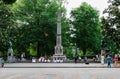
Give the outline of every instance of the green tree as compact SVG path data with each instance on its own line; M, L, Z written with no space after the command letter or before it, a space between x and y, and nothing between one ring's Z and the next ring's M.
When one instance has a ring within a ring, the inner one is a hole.
M112 51L114 50L110 48L119 49L120 49L120 0L110 0L108 1L109 5L108 8L104 10L103 14L104 13L106 16L105 16L101 18L102 28L103 30L102 31L105 39L108 39L106 40L108 48L112 50ZM110 46L109 43L112 43Z
M12 23L13 23L11 19L12 17L12 11L11 13L9 6L10 8L10 6L3 3L4 2L0 0L0 51L2 51L2 53L6 53L4 52L7 51L7 44L9 39L11 39L11 33L13 28Z
M76 43L76 46L82 50L83 51L83 55L86 55L86 51L88 50L92 50L94 52L98 51L100 47L101 35L101 30L99 20L99 14L98 10L95 9L85 2L83 2L80 7L77 8L72 10L71 13L71 19L70 23L71 21L70 30L71 35L72 39L71 37L73 43Z
M57 17L56 11L57 12L59 6L56 1L46 0L20 0L13 5L12 10L14 13L15 18L14 19L16 23L17 21L17 26L19 26L19 35L17 35L16 42L17 45L19 45L19 50L21 50L21 46L24 50L28 50L27 49L31 46L29 45L36 44L37 50L37 56L48 54L46 55L50 55L54 53L54 49L56 36ZM65 11L64 9L61 11ZM63 20L64 22L64 17Z

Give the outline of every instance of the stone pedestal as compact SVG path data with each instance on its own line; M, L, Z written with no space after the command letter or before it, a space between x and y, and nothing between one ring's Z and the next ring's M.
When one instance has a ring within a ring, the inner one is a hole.
M13 49L11 48L8 49L8 53L7 62L11 63L14 62L15 62L15 57L13 55Z
M53 63L54 61L57 62L62 62L66 61L66 56L64 55L53 55Z

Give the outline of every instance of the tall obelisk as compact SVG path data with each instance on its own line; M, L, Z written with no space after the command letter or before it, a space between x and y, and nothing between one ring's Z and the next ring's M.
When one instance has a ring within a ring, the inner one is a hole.
M58 11L57 22L57 31L56 40L55 53L53 56L53 60L65 60L66 56L63 55L63 50L62 41L61 36L62 38L61 33L61 11L59 7Z
M58 13L57 24L57 31L56 42L55 51L55 55L63 55L63 49L61 39L61 13L60 9L58 9Z

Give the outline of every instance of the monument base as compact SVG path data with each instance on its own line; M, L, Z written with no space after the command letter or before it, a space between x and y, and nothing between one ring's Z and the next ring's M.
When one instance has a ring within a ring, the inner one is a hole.
M54 53L53 58L53 62L62 62L66 61L66 56L64 55L55 55Z
M16 61L15 58L15 56L13 56L13 50L14 49L10 48L8 50L7 62L10 63L12 63Z
M8 56L7 61L9 63L15 63L17 61L15 57L13 56Z

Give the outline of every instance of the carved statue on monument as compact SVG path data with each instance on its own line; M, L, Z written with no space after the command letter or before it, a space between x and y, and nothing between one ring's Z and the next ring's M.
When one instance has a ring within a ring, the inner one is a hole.
M56 46L55 49L55 54L58 55L63 55L62 48L61 46Z
M7 60L9 63L14 62L13 58L14 58L13 54L12 43L9 39L8 45L9 43L8 52L8 59Z

